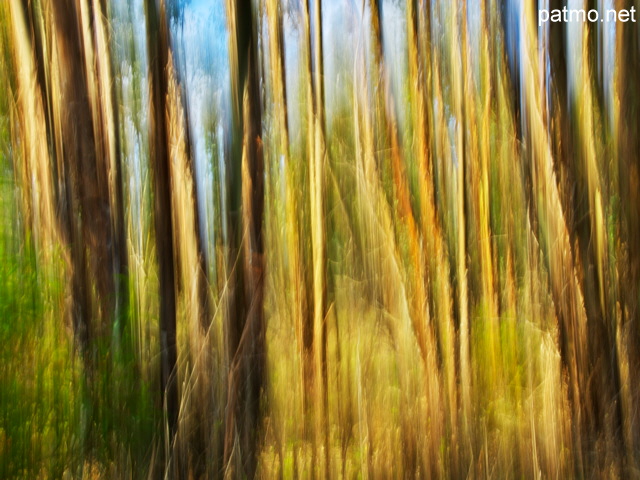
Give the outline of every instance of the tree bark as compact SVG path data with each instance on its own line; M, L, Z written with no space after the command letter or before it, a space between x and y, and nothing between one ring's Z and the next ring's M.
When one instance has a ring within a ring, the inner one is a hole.
M111 321L115 312L115 253L109 178L109 156L98 147L97 137L100 131L110 128L98 111L102 106L98 103L91 82L94 65L87 63L87 59L94 59L93 30L83 22L82 9L88 9L88 4L66 0L49 5L55 36L56 81L51 96L55 135L55 148L60 167L58 181L65 184L61 221L71 250L73 313L75 330L86 354L91 339L108 337ZM98 318L98 323L93 325L92 318ZM86 361L93 363L90 354ZM91 292L95 287L95 297Z
M263 308L264 282L264 251L262 227L264 204L264 163L261 138L262 116L260 100L259 70L257 50L257 29L250 0L226 1L230 36L229 42L233 119L231 154L227 170L228 206L229 264L228 286L229 292L226 321L227 339L227 353L229 365L224 450L225 474L231 477L242 475L252 479L256 473L260 399L264 381L264 331Z
M168 147L168 130L166 114L168 86L167 69L169 54L168 26L164 0L146 0L147 37L150 90L150 109L149 122L150 158L154 189L154 217L157 261L159 277L160 320L161 378L162 399L167 418L169 434L171 443L177 430L179 406L178 386L176 376L177 350L176 343L176 301L171 191L170 162Z
M307 116L308 128L307 133L309 169L309 194L312 254L311 259L312 282L311 299L313 316L309 315L303 329L303 337L305 345L304 360L307 364L305 376L307 396L312 396L315 407L313 412L314 424L314 463L316 459L316 446L324 443L324 461L325 475L330 471L330 456L329 433L326 417L328 410L328 387L326 337L327 333L326 320L327 312L326 269L327 262L326 247L325 208L324 204L325 188L325 165L327 156L325 122L322 17L322 0L305 0L303 3L305 44L307 64ZM322 468L315 469L323 473Z

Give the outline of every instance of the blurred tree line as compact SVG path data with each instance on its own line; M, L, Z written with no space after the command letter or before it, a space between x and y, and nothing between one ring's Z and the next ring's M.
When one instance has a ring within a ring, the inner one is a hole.
M214 8L225 14L227 87L206 94L207 108L192 100L193 72L189 73L188 12L203 7L195 1L8 0L0 5L1 98L2 218L0 433L0 475L8 478L141 477L173 478L566 476L633 477L639 476L638 389L632 375L640 365L640 90L633 71L640 60L640 30L633 24L537 24L536 2L481 0L344 1L339 5L319 0L228 0ZM637 0L616 0L615 8L639 7ZM550 0L548 8L562 8L568 1ZM584 8L606 8L593 0ZM401 44L401 59L390 55Z

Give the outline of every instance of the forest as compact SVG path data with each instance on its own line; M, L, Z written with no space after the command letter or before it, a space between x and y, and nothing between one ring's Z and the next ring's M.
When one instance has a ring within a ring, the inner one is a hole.
M640 368L640 28L605 12L640 11L640 0L0 0L0 479L414 478L640 478L640 382L632 374ZM565 9L596 10L604 21L541 22L541 13Z

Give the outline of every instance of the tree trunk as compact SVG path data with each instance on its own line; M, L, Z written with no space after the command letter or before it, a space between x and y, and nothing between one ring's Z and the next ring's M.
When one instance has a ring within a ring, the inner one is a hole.
M176 376L177 349L176 344L176 302L172 213L170 166L168 147L168 130L166 114L168 88L167 69L169 58L168 24L163 0L146 0L147 38L150 84L150 108L149 121L150 159L154 190L154 214L156 249L159 278L160 316L161 382L162 399L167 418L170 443L172 441L177 429L179 410L178 386Z
M313 13L311 9L311 0L305 0L303 3L305 46L307 57L307 118L308 126L307 135L309 163L309 181L312 260L312 284L311 297L313 316L307 316L307 324L303 326L303 336L305 344L304 360L307 364L305 376L307 395L314 399L315 408L313 412L314 424L314 463L316 459L316 449L319 444L324 444L324 471L326 476L330 470L329 428L325 418L328 410L328 390L326 338L327 295L326 288L326 243L324 195L325 191L326 134L325 129L323 53L322 18L322 0L313 0ZM323 468L316 465L315 470L323 473Z
M229 292L226 323L227 335L227 351L229 366L224 451L227 477L244 476L252 479L256 473L260 398L263 386L264 352L263 298L264 290L264 251L262 230L264 203L264 163L261 138L262 116L261 112L256 27L251 0L228 1L227 8L230 37L230 56L233 120L231 155L227 171L228 204L229 266L228 286Z
M95 61L94 32L84 21L90 13L88 3L67 1L62 5L48 5L53 21L56 69L51 94L56 152L59 164L58 181L65 185L61 222L71 249L73 316L75 329L84 351L88 353L89 341L97 337L108 338L110 323L115 312L115 300L116 284L114 267L115 249L109 179L110 155L98 146L101 132L114 128L113 124L101 116L103 112L92 83L95 78L94 64L87 61ZM109 62L108 58L100 57L99 62ZM94 361L91 354L86 358L89 363ZM92 324L91 318L99 319L97 324Z

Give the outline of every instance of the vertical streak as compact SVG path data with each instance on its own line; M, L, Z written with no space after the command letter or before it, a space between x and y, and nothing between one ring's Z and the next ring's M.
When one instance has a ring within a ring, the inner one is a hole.
M167 21L164 0L145 0L147 26L147 38L150 84L150 111L149 118L150 158L154 189L154 216L157 258L159 273L161 370L161 386L163 398L163 405L167 416L170 444L177 430L179 410L178 386L176 375L177 352L176 341L176 303L172 212L171 195L171 184L168 145L168 130L166 118L168 85L166 75L169 59Z

